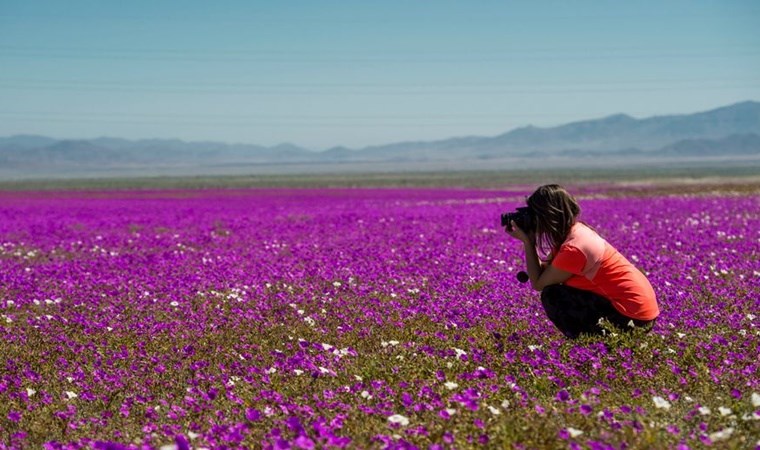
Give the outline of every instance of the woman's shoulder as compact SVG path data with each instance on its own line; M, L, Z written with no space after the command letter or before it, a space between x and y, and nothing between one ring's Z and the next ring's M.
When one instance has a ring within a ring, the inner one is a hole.
M571 241L583 241L590 240L603 239L594 229L582 222L578 221L573 224L570 230L568 237L565 242L567 243Z
M561 247L569 248L570 247L577 249L585 253L591 252L595 253L603 252L606 242L597 232L587 225L581 222L576 222L571 228L567 238Z

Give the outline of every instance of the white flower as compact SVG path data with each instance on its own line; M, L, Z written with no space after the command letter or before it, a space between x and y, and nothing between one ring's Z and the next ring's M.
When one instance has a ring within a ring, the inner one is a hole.
M381 346L384 347L391 346L395 346L399 344L399 341L393 340L389 340L391 341L381 341Z
M170 302L171 307L172 306L176 306L175 307L179 305L180 304L176 301L174 301Z
M28 397L32 397L37 391L35 390L30 388L26 388L27 395Z
M358 375L354 375L355 380L358 381L363 381L363 377L362 377Z
M583 431L581 430L570 427L569 427L566 429L569 434L571 438L574 438L583 434Z
M541 348L541 346L539 345L528 345L528 349L531 351L534 351Z
M456 357L459 358L462 356L464 356L467 354L464 350L457 348L453 348L453 349L456 353Z
M709 407L703 407L705 406L698 408L698 411L700 415L706 416L711 414L711 411Z
M336 281L332 283L334 287L340 287L341 285L341 283L337 281Z
M321 343L322 347L325 351L328 351L333 348L333 346L329 344L325 343Z
M456 412L456 410L452 408L446 408L445 411L449 416L454 415Z
M668 401L663 398L659 396L654 396L652 399L654 403L657 408L662 409L669 410L671 406L671 405Z
M506 399L501 402L501 407L506 410L509 408L510 404L510 402Z
M315 324L315 320L312 318L308 316L303 319L308 325L313 327Z
M679 338L682 338L686 336L686 334L684 333L679 332L677 333L676 333Z
M498 409L492 406L488 405L488 410L494 415L499 415L502 413Z
M193 431L189 431L188 430L187 435L191 441L192 440L195 439L200 436L200 434L192 432Z
M367 391L365 390L360 393L360 395L361 397L367 399L371 399L372 397L370 393Z
M720 406L722 407L718 407L718 410L722 417L723 416L727 416L731 414L732 412L733 411L729 408L724 407Z
M455 389L459 386L457 383L448 381L450 382L448 382L444 383L444 385L447 389L451 390Z
M398 424L402 426L407 426L409 423L409 419L406 417L402 415L399 414L395 414L387 418L388 422L389 422L393 424Z
M760 407L760 394L753 392L751 396L751 402L753 407Z
M77 398L78 396L77 394L71 391L66 391L65 394L69 400L72 399Z
M330 372L329 369L325 368L320 366L319 369L320 372L326 374Z
M709 439L713 442L715 442L723 440L728 439L734 431L734 427L729 427L720 431L712 433L709 435Z
M277 372L277 369L275 367L271 367L264 372L268 374L273 374Z
M300 375L304 373L304 371L299 369L294 369L293 371L296 375Z

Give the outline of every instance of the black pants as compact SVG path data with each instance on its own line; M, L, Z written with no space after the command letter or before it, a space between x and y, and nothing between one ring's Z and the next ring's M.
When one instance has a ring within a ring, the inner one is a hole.
M643 321L627 317L618 312L607 299L594 293L563 285L551 285L544 288L541 295L542 304L548 317L561 332L569 338L575 338L582 334L603 334L603 329L599 324L599 319L604 318L617 327L625 331L630 331L638 327L644 328L647 332L651 330L654 324L654 320L648 321Z

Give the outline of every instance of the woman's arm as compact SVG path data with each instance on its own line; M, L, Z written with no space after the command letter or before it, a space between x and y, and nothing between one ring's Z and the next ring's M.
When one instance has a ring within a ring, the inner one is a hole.
M538 291L542 291L544 287L555 284L559 284L570 278L572 274L557 268L551 265L540 262L537 253L534 242L528 241L523 241L527 271L533 288Z
M545 287L550 285L562 283L571 277L572 273L561 270L551 265L540 262L537 253L534 240L512 222L512 231L507 230L507 233L513 237L522 241L525 253L526 268L532 286L535 290L540 291Z

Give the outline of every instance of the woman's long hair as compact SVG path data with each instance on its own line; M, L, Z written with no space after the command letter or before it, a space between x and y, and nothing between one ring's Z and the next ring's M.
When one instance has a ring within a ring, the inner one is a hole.
M535 214L536 230L536 246L543 259L552 259L566 239L581 212L580 206L572 195L567 192L563 187L557 184L549 184L539 187L527 200L527 204Z

